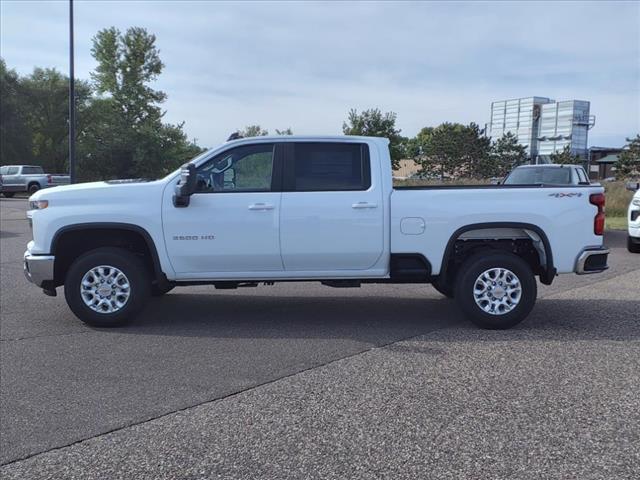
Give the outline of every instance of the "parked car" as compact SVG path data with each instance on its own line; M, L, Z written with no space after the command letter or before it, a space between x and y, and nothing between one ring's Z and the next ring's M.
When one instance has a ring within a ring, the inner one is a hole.
M509 173L502 183L506 185L589 185L590 181L582 166L578 165L542 164L544 165L525 165L519 166Z
M628 230L627 247L629 252L636 253L640 253L640 183L636 183L635 188L629 188L636 191L628 208Z
M2 194L6 197L10 198L19 192L25 192L32 194L42 189L60 185L64 185L69 184L69 176L60 174L49 174L45 173L42 167L29 165L9 165L0 167L0 175L2 178Z
M30 197L33 237L24 255L25 276L51 296L63 284L66 301L75 315L88 324L104 327L122 325L142 309L151 295L161 295L176 286L206 283L225 289L284 281L318 281L330 287L356 287L364 283L432 283L443 295L454 297L463 312L477 325L487 328L509 328L524 319L533 308L537 294L536 275L543 284L551 284L558 273L596 273L606 269L609 250L603 247L604 213L604 190L600 185L556 186L429 186L393 188L388 139L356 136L328 137L253 137L231 141L199 156L165 178L155 181L105 181L41 190Z

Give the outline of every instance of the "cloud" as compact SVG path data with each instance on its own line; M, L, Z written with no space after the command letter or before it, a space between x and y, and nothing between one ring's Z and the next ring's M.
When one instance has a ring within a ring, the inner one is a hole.
M157 35L165 70L156 86L168 93L166 120L185 123L186 131L207 146L225 140L228 133L249 123L259 123L269 129L292 127L296 133L339 133L348 109L376 107L397 112L399 125L408 136L416 133L421 127L447 121L486 123L492 100L537 95L560 99L589 99L598 122L590 134L592 143L621 143L640 128L640 4L629 2L354 2L244 2L240 3L148 1L138 2L76 2L76 68L79 77L87 78L95 65L90 54L91 38L98 29L114 25L123 30L132 25L143 26ZM2 2L2 55L10 66L26 74L36 65L67 69L67 2Z

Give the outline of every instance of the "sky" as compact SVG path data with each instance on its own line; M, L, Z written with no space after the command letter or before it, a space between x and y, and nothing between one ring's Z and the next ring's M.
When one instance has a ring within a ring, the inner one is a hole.
M350 109L376 108L397 113L397 125L405 136L413 136L422 128L448 122L485 124L489 120L491 101L532 96L589 101L597 122L589 134L589 145L620 146L640 131L640 2L523 2L304 2L124 1L75 1L76 78L88 79L96 64L90 53L92 37L102 28L140 26L155 34L165 70L152 86L167 93L165 121L184 124L185 131L201 145L211 147L223 142L230 133L253 123L270 130L292 128L295 134L339 134ZM68 73L68 1L0 1L0 54L10 67L26 75L36 67L54 67Z

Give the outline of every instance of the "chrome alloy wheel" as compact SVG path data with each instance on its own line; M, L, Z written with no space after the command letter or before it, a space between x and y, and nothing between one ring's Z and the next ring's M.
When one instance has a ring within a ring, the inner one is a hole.
M101 265L91 269L83 276L80 288L82 300L92 310L98 313L114 313L122 309L126 304L131 294L131 290L129 280L123 272L115 267L107 265Z
M514 273L507 269L501 268L491 268L479 275L475 282L473 291L475 302L483 311L492 315L503 315L513 310L518 304L522 296L522 287L519 279Z

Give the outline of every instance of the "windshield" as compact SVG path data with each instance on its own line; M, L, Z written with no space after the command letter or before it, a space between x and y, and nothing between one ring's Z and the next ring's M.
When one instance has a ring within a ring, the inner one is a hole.
M571 184L571 172L569 168L547 167L529 167L525 168L518 168L511 172L504 182L507 185L545 184L553 184L562 185Z

